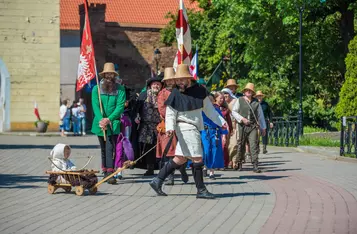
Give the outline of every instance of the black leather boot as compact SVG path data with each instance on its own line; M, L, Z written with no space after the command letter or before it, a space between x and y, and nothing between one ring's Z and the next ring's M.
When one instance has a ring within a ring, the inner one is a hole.
M181 178L184 183L186 184L188 182L189 178L187 172L186 173L187 162L185 163L184 164L180 166L179 170L181 174Z
M196 198L207 199L213 199L215 198L214 194L210 193L206 188L203 181L203 163L193 163L193 170L194 174L193 175L195 182L197 190L197 193Z
M261 173L261 171L258 167L258 162L257 161L253 163L253 172L257 173Z
M167 182L166 180L165 185L173 186L174 184L174 173L176 172L172 172L167 178Z
M238 168L237 169L238 171L242 171L243 169L242 165L243 165L240 161L238 164Z
M157 177L156 177L149 183L152 188L157 194L159 196L167 196L167 194L162 191L162 186L165 179L176 169L181 165L177 165L174 161L171 160L160 170Z
M263 145L263 154L267 154L268 153L267 149L267 145Z
M144 174L144 176L150 176L154 175L154 164L147 164L147 170Z
M113 177L112 177L106 181L108 182L106 183L111 184L116 184L117 182L117 180ZM113 173L114 172L106 172L104 176L104 178L105 178Z

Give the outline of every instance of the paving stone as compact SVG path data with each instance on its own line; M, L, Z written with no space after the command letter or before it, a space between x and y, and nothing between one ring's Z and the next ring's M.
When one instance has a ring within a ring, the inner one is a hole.
M235 233L319 233L323 234L336 233L357 233L357 184L355 180L357 176L357 163L335 161L319 156L297 152L288 148L269 148L269 153L260 157L260 165L263 170L262 174L253 174L251 164L244 164L243 172L231 171L216 171L217 179L213 181L205 178L207 188L218 197L214 200L204 200L196 199L196 189L189 169L190 180L189 184L183 184L177 171L174 186L165 186L164 190L168 193L169 197L157 197L148 184L152 178L139 176L145 171L138 169L124 171L125 179L114 185L104 184L100 186L98 194L79 197L73 193L67 194L59 190L53 196L47 193L47 176L44 172L49 168L50 164L47 158L52 147L59 142L70 143L73 149L72 158L78 166L85 165L88 156L95 155L88 168L98 169L100 164L100 154L96 137L75 138L16 136L0 136L0 197L0 233L154 233L158 234L165 233Z

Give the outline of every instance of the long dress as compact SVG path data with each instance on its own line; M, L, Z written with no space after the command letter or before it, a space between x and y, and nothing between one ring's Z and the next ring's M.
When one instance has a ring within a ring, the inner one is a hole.
M201 133L201 137L202 141L204 154L203 159L205 165L207 169L211 169L222 168L224 167L224 160L222 142L222 134L226 134L229 132L226 130L224 130L207 117L204 113L202 113L204 124L204 129ZM220 116L223 116L219 108L215 107L216 111L218 112Z
M227 108L222 106L220 107L219 107L222 113L222 115L226 121L228 125L229 131L229 133L231 133L233 129L233 127L230 115L230 110ZM228 138L225 146L221 146L223 147L224 161L224 166L227 167L228 167L230 161L229 156L229 150L228 148L229 140Z
M138 110L135 112L140 114L141 120L138 130L137 140L139 144L138 150L136 151L135 156L138 157L147 152L146 156L139 161L136 165L137 168L148 169L148 166L155 166L156 162L156 153L154 149L157 141L157 131L156 127L160 121L160 115L157 108L155 104L148 101L148 97L147 93L149 90L145 93L141 93L138 99L136 109Z

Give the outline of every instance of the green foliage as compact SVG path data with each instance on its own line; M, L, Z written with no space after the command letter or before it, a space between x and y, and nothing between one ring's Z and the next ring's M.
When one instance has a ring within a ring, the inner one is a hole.
M225 62L228 72L234 72L229 75L237 79L242 88L248 81L255 83L257 89L262 90L267 96L267 100L276 116L289 115L297 115L299 98L299 12L295 1L282 0L196 0L204 10L199 12L188 12L193 44L199 46L199 52L200 76L208 79L224 56L232 61ZM351 33L343 24L342 20L346 19L345 11L350 10L354 14L356 7L355 1L351 0L342 1L330 0L323 3L317 0L301 0L305 7L303 14L303 108L305 124L327 127L335 120L335 106L338 101L338 94L344 80L345 68L344 60L347 52L345 46ZM167 44L175 43L175 24L172 20L161 32L162 41ZM177 17L171 14L170 16L173 20Z
M309 136L303 136L303 137L299 139L299 145L304 146L316 146L333 147L338 147L340 146L340 142L336 140L332 140L331 138L326 137L322 137L318 138Z
M357 37L356 35L350 43L349 48L349 53L346 58L346 68L347 70L346 75L346 79L341 89L340 94L340 99L336 109L336 113L338 117L347 116L357 116Z
M307 133L314 133L323 132L327 132L327 131L326 129L310 126L304 126L304 134Z

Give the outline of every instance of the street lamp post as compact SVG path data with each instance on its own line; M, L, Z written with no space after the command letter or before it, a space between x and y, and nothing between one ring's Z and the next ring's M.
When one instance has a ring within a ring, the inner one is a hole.
M156 63L156 75L158 75L159 69L159 63L161 59L161 52L157 47L154 51L154 59Z
M234 37L234 34L232 33L230 33L228 37L230 40L229 44L230 50L230 78L233 78L233 69L232 65L233 55L233 44L232 46L233 42L232 41Z
M300 6L299 9L299 94L299 108L298 112L299 120L299 135L302 136L303 134L303 117L302 98L302 84L303 68L303 64L302 58L303 60L302 41L302 31L303 27L302 25L304 6Z

